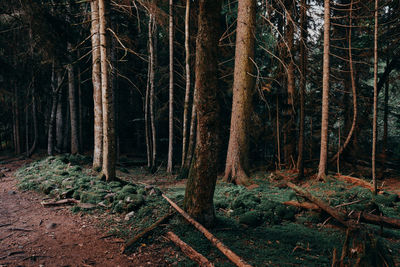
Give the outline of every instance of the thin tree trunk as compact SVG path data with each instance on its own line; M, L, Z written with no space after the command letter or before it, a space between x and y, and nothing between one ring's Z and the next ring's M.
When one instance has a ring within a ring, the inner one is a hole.
M79 64L77 66L77 73L78 93L78 118L79 140L80 148L83 152L84 149L83 144L84 144L83 139L83 116L82 97L81 78L81 70ZM78 53L78 58L80 58L80 51L78 48L77 55Z
M374 92L373 115L373 129L372 152L372 178L373 182L374 192L375 196L377 194L376 171L376 152L377 130L377 96L378 76L377 78L378 72L378 0L375 0L375 14L374 37Z
M30 157L35 151L39 141L38 123L37 118L36 101L36 93L34 81L33 80L32 89L32 111L33 131L33 136L34 134L33 143L28 151L27 149L27 156Z
M56 118L56 151L60 153L63 151L64 131L64 110L63 95L63 91L61 87L58 93L58 96Z
M183 123L182 146L182 155L181 168L183 168L185 162L187 151L187 135L188 125L187 127L188 121L189 106L190 96L190 59L189 38L190 40L189 31L189 26L190 4L190 0L186 0L185 26L185 66L186 82L184 106Z
M214 224L215 216L215 212L213 204L213 200L218 168L218 124L219 106L217 98L218 92L218 42L220 34L218 25L220 20L221 0L199 0L198 31L196 45L196 60L195 69L196 77L195 82L197 115L198 119L197 132L198 130L195 163L192 168L187 183L184 201L185 210L196 220L207 227Z
M326 177L327 162L328 150L328 130L329 108L329 71L330 65L329 61L330 41L330 0L324 0L324 42L323 63L323 67L322 106L321 132L320 160L319 161L318 179L325 179Z
M55 126L56 112L57 108L58 94L57 96L58 91L58 87L61 84L57 84L56 77L56 75L55 64L53 60L52 73L51 81L52 93L52 99L51 112L48 127L48 133L47 152L49 156L54 155L54 144Z
M349 13L349 26L350 26L348 30L349 31L348 42L349 59L350 73L352 92L353 98L353 115L352 124L349 132L344 143L340 148L333 158L332 157L331 162L338 158L343 151L347 146L350 141L354 131L356 125L357 115L357 102L356 85L354 75L353 61L352 52L352 18L353 0L351 0L350 4Z
M76 98L75 73L72 57L72 46L69 42L68 44L68 49L70 54L69 58L70 62L71 63L67 65L68 75L68 85L70 114L71 128L71 154L75 154L79 153L79 143L78 114L78 110Z
M254 57L255 29L256 0L239 0L238 6L237 33L236 39L235 60L232 109L230 133L224 179L226 181L244 185L249 183L247 173L248 164L247 160L248 156L248 142L247 131L249 124L252 108L251 102L254 89L254 77L251 75L254 71L254 64L252 61Z
M28 112L30 104L29 103L29 89L28 87L27 91L25 107L25 146L26 156L29 157L28 155L29 153L29 110Z
M151 167L154 169L156 166L157 147L155 119L154 108L155 110L155 70L157 62L156 57L156 49L154 49L156 44L153 42L153 38L157 39L156 34L156 30L157 32L156 26L155 15L152 15L151 31L149 34L151 34L151 38L149 35L150 57L150 63L151 61L149 77L150 93L149 106L150 110L151 138L151 147L152 151L151 162Z
M115 179L116 150L115 143L115 120L113 97L113 92L108 80L107 43L106 28L106 9L104 0L99 0L100 46L101 77L102 93L103 121L103 160L102 171L106 181L111 181Z
M194 153L196 140L196 126L197 118L196 97L196 88L193 93L193 102L192 107L191 122L190 126L189 139L187 151L185 161L184 168L185 170L189 170L191 165Z
M301 4L300 25L301 29L300 30L300 65L301 70L300 83L300 113L299 130L298 153L297 164L298 174L298 178L301 179L304 177L304 138L305 116L305 97L307 70L307 53L306 49L307 37L307 7L306 0L301 0Z
M382 164L384 167L386 159L387 155L387 149L388 129L388 115L389 111L388 107L389 95L389 78L388 78L385 85L384 105L384 116L383 135L383 142L382 154L383 160Z
M278 93L276 96L276 132L277 152L278 168L280 171L281 167L281 160L280 143L280 131L279 114L279 102Z
M14 136L15 144L15 152L17 155L21 153L21 145L20 126L20 119L19 104L19 100L17 83L15 81L14 90L14 102L15 126L15 138Z
M144 102L144 112L145 136L146 142L147 168L151 168L152 159L151 138L151 133L149 121L149 108L150 86L150 73L151 57L149 52L148 63L148 68L147 77L146 90ZM149 41L150 43L151 30L152 19L151 18L151 13L150 15L148 28L149 34Z
M100 46L99 23L99 19L98 0L93 0L91 3L91 18L92 22L91 26L91 30L92 38L91 36L92 48L92 79L93 89L94 111L94 140L93 163L93 168L97 169L101 168L102 164L103 156L103 122L102 95L100 59Z
M173 114L174 80L173 55L174 57L173 51L174 47L173 43L174 39L173 30L174 30L173 17L173 0L169 0L169 136L168 155L167 172L172 174L173 168L173 136L173 130L174 132L173 125L174 127L173 118Z

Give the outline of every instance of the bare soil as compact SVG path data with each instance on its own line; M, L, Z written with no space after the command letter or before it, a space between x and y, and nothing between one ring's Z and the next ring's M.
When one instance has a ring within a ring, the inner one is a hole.
M100 229L98 220L89 215L82 216L72 213L68 207L43 207L40 203L46 196L33 192L22 192L18 190L16 181L13 177L13 172L23 164L27 163L27 160L16 160L10 163L0 165L5 176L0 177L0 267L7 266L168 266L165 255L175 258L177 252L170 247L158 244L153 244L140 248L139 252L131 255L125 255L121 253L121 248L124 244L122 240L112 236L107 236L106 229Z

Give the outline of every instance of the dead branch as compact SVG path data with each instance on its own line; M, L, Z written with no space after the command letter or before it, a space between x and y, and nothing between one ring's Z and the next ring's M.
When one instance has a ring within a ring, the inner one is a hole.
M167 233L167 237L181 249L184 254L192 260L199 264L199 266L213 267L215 265L211 262L201 254L199 253L186 243L180 239L177 235L170 231L168 232Z
M304 202L290 201L286 201L282 204L292 206L305 209L314 210L321 210L316 204L308 202Z
M68 199L64 199L56 201L42 202L41 203L42 205L46 207L49 206L56 206L63 205L74 204L78 204L81 202L75 199L69 198Z
M363 187L364 188L368 189L373 192L373 188L372 184L361 179L349 176L348 176L337 174L335 177L340 180L351 183L352 184Z

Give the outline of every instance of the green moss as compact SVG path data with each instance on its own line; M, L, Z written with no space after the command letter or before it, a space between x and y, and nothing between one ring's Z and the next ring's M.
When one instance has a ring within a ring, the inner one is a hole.
M250 211L243 214L239 217L239 223L251 226L258 226L262 224L262 216L259 212L255 211Z

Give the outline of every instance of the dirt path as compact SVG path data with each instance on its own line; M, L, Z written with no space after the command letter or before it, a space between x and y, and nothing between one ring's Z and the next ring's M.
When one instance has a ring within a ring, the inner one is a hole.
M160 255L157 246L149 246L139 255L126 256L120 253L122 240L112 237L105 238L105 232L95 227L96 223L90 216L81 217L71 213L67 207L60 207L44 208L40 203L45 196L32 192L24 192L18 191L15 180L12 176L13 171L19 167L25 161L16 161L12 163L0 165L5 176L0 178L0 267L7 266L167 266L166 262Z

